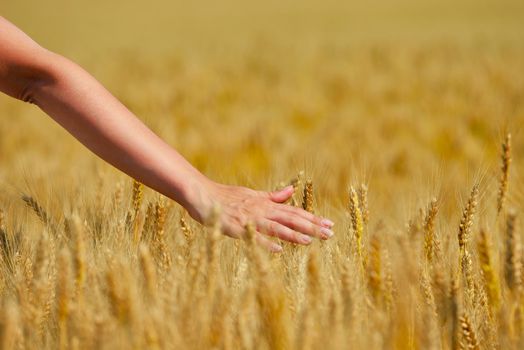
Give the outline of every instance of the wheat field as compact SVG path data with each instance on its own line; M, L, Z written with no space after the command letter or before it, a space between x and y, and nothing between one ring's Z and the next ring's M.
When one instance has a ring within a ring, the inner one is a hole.
M79 62L153 130L172 145L206 175L221 182L271 190L293 183L296 191L290 203L334 220L335 238L305 247L283 242L284 252L270 255L253 243L250 226L244 241L222 236L219 225L200 226L176 203L137 182L98 159L36 107L0 95L0 348L14 349L524 349L524 6L518 1L369 2L303 1L251 3L232 0L223 3L163 1L151 3L53 0L37 11L30 1L5 1L0 4L0 13L45 46Z

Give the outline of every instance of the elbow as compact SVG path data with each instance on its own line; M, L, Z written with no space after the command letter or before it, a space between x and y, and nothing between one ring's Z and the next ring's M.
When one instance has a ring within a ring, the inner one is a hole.
M24 102L32 104L38 105L41 98L43 89L47 86L53 84L54 80L51 75L37 75L25 80L23 85L16 98Z
M19 68L14 76L16 81L17 88L14 97L24 102L37 105L43 88L54 83L56 79L56 75L52 64L46 64L45 60L40 60L39 63L32 66Z
M24 84L22 90L17 94L16 98L24 102L32 104L36 104L35 103L36 88L38 84L38 80L30 80Z
M43 88L52 84L53 83L53 79L45 77L35 77L27 80L24 84L22 88L16 97L18 99L24 102L36 105L39 105L39 101L41 100L42 92Z

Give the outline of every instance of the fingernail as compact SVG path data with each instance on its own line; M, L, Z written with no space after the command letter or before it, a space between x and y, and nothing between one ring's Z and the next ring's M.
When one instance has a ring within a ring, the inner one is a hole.
M283 191L286 191L292 189L294 189L293 185L289 185L285 187L281 190Z
M283 251L283 248L279 245L276 244L272 245L272 251L276 253L279 253Z
M324 226L328 227L332 227L334 226L334 222L328 219L322 219L321 221L321 225Z
M306 235L302 235L300 240L301 240L302 243L306 244L310 244L312 242L312 238L311 237Z
M330 238L334 235L333 231L330 230L326 228L321 228L320 233L321 231L321 233L325 239Z

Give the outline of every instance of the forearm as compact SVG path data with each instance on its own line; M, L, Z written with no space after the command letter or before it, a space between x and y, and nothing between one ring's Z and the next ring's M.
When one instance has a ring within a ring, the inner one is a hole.
M148 186L175 200L187 208L189 203L205 183L209 181L189 163L175 150L150 130L96 80L78 65L58 55L50 53L50 77L35 81L25 94L26 98L37 105L93 152L114 166Z
M220 214L217 219L225 234L235 237L243 237L245 225L250 222L256 226L258 242L272 250L279 251L283 248L261 235L275 236L291 242L305 244L311 243L311 236L326 239L334 235L330 228L334 224L301 209L282 204L293 195L293 187L289 186L282 190L273 192L256 191L248 188L222 185L214 183L201 174L177 152L149 129L87 72L69 60L42 48L16 27L0 16L0 91L19 99L36 104L82 143L107 162L150 187L180 203L188 210L191 216L201 222L209 221L214 206L220 207Z
M189 201L196 202L198 191L206 182L206 178L188 163L185 159L150 130L88 73L70 60L44 49L15 26L0 16L0 91L14 97L37 105L93 152L114 166L147 185L173 199L188 208Z

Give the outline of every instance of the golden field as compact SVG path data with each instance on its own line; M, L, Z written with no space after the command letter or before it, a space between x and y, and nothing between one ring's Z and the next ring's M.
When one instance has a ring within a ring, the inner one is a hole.
M272 256L250 243L222 237L218 227L203 227L191 220L179 205L140 185L93 155L37 108L0 95L0 340L2 349L320 349L520 349L524 345L524 5L517 1L370 2L304 1L251 3L234 0L223 2L156 2L48 1L42 9L28 1L5 1L0 4L0 14L19 26L41 44L74 60L88 70L149 126L213 180L268 190L293 182L297 189L293 199L296 206L313 199L313 212L335 220L335 238L306 247L284 244L284 253ZM313 197L303 194L306 182L311 180Z

